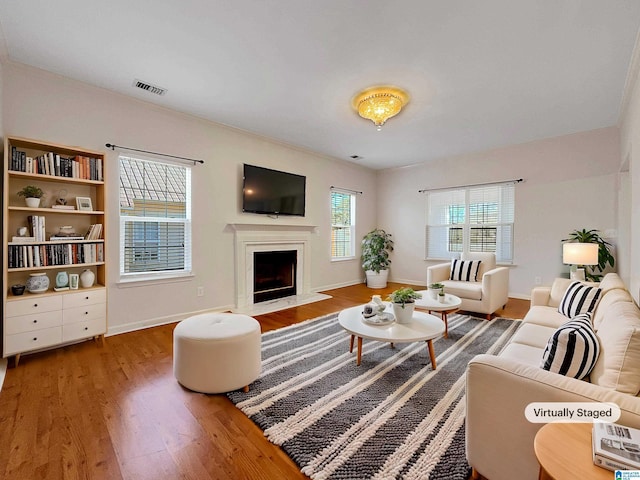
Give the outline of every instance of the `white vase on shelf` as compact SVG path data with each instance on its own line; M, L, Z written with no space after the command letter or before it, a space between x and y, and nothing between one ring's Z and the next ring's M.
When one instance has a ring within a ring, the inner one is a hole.
M85 269L80 275L80 285L84 288L89 288L93 286L95 279L95 275L93 271L89 269Z

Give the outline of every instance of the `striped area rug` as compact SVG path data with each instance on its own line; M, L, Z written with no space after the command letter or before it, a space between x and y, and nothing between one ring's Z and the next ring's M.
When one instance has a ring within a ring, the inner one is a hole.
M497 353L519 327L520 322L506 319L483 320L463 315L449 315L449 338L440 338L433 341L437 359L437 370L433 371L425 342L391 345L364 339L361 366L356 366L355 353L349 354L349 335L339 326L336 313L263 334L262 341L263 372L248 393L230 392L228 397L262 429L271 442L280 446L301 467L301 471L313 479L467 479L471 471L465 457L464 430L465 402L465 366L478 353Z

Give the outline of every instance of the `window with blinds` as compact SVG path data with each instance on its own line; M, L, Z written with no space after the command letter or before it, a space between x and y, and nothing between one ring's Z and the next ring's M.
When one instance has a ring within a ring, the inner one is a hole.
M331 235L331 255L332 259L338 259L353 258L355 254L355 195L351 193L334 190L331 193L331 220L332 224Z
M428 204L426 234L426 257L432 259L450 258L461 252L494 252L498 263L513 263L513 236L515 201L515 188L513 183L503 184L470 187L441 191L428 192Z
M128 157L120 156L120 272L121 276L160 275L189 273L191 269L190 167Z

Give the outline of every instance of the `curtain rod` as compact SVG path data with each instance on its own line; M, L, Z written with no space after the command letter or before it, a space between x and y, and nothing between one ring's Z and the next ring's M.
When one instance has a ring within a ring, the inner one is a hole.
M133 151L161 156L180 160L184 161L193 162L194 166L197 163L204 164L203 160L187 158L187 157L176 156L172 155L155 152L126 147L108 143L104 145L114 151L116 147L123 150Z
M331 190L335 189L351 193L360 195L364 193L363 192L344 188L340 187L332 186L330 188Z
M463 188L480 186L495 185L507 184L514 183L516 184L525 181L521 177L520 179L516 179L497 182L478 183L476 184L462 185L446 187L442 187L429 189L424 189L418 190L419 193L423 193L432 191L443 190L449 190L459 188Z

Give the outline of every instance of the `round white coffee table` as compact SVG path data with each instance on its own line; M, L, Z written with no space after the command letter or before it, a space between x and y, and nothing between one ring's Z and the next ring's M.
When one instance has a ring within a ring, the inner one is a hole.
M339 314L338 319L341 326L351 335L350 346L350 352L353 352L354 338L357 338L357 355L356 364L360 366L361 360L363 338L379 341L394 343L405 343L425 341L429 352L432 368L436 370L436 360L432 340L442 335L445 330L443 322L435 316L421 312L414 312L412 322L401 324L394 321L387 325L372 325L364 322L362 314L363 305L342 310ZM393 313L390 302L384 302L387 306L385 312Z
M445 327L444 337L448 338L448 320L447 315L458 310L461 305L461 299L455 295L445 294L445 301L441 302L437 299L433 299L430 292L427 290L422 290L418 292L422 295L422 298L415 301L415 306L417 309L426 310L430 313L433 311L441 313L441 317Z

